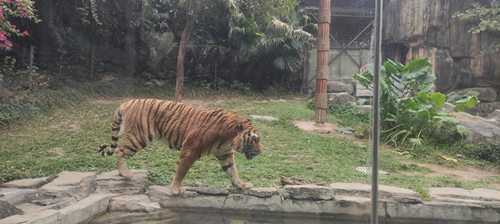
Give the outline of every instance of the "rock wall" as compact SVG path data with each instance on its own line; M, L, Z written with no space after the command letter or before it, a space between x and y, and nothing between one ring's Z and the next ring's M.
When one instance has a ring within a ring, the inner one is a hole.
M468 32L472 25L465 22L458 21L452 18L454 13L470 8L475 3L481 2L477 0L465 0L461 1L451 0L416 0L410 1L386 0L384 10L383 43L387 46L398 46L406 49L388 51L393 52L406 52L406 58L403 54L404 63L414 59L428 57L432 64L432 71L437 75L436 91L447 92L458 89L463 89L475 87L487 88L484 93L493 92L494 95L483 95L479 98L484 102L500 101L500 52L488 54L481 53L481 49L486 47L491 42L499 39L500 35L486 34L472 34ZM394 58L398 56L393 53L386 53L385 57Z

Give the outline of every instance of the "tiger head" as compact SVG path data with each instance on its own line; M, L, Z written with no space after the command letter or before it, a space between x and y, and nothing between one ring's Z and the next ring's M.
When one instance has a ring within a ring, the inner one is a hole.
M262 152L262 146L260 142L260 138L261 138L260 134L252 127L251 126L247 128L242 130L235 140L237 141L236 147L236 151L241 152L239 153L244 153L246 158L249 160L258 155Z

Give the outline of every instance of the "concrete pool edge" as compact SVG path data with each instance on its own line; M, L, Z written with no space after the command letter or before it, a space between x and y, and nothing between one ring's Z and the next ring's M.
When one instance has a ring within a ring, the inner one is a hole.
M289 185L282 188L255 188L242 190L221 188L195 187L187 187L185 192L178 195L172 194L168 186L144 186L147 181L147 172L143 170L135 170L130 180L117 175L116 171L99 174L92 172L61 172L56 178L32 179L33 185L27 184L31 180L20 180L3 184L0 190L0 200L22 209L25 214L15 214L0 220L0 223L81 223L108 212L152 212L164 208L213 210L221 212L230 211L268 213L301 213L313 216L334 215L345 215L365 217L370 215L370 186L365 184L349 183L334 183L329 186L307 185ZM429 219L499 223L500 219L500 191L481 189L468 190L455 188L429 188L430 201L422 201L417 193L407 189L389 186L379 186L380 198L379 214L387 218ZM40 181L45 181L40 187Z

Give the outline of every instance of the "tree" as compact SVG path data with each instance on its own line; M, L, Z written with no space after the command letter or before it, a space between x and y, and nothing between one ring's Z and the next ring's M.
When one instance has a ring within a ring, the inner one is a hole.
M0 0L0 49L8 50L12 48L12 43L9 39L10 35L24 36L28 36L29 34L26 30L21 32L21 31L16 25L11 22L12 19L17 18L32 20L38 22L39 20L35 14L36 11L33 5L35 1L25 0Z
M245 1L241 11L231 24L230 38L240 49L239 53L241 58L249 58L241 63L248 64L242 72L244 74L249 74L250 78L257 84L268 84L277 81L282 77L286 78L289 72L297 72L302 68L305 61L304 53L314 45L315 38L311 33L304 30L304 27L308 25L308 17L300 13L296 7L299 1L293 0L271 0L267 1Z
M186 20L184 29L181 35L181 38L179 44L177 63L176 72L176 88L174 97L175 101L180 101L182 98L182 92L184 85L184 59L187 42L189 41L192 32L195 26L196 21L195 20L195 9L193 0L187 0L185 4L186 4Z
M477 4L474 4L473 7L464 11L458 12L453 15L453 18L463 21L473 22L472 28L468 32L475 34L483 33L487 32L489 33L500 34L500 9L497 5L496 7ZM500 41L493 41L490 45L483 50L486 52L495 52L499 51L500 47Z

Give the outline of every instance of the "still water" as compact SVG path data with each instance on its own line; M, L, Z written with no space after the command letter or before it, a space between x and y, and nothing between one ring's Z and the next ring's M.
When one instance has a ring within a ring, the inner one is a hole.
M353 217L346 216L324 217L301 215L279 214L241 213L223 212L225 213L190 210L175 210L166 209L152 213L122 213L116 212L105 214L90 221L89 224L132 224L187 224L361 224L370 223L370 217ZM379 221L380 224L450 224L461 224L466 222L449 221L439 220L441 221L423 220L408 220L380 218Z

